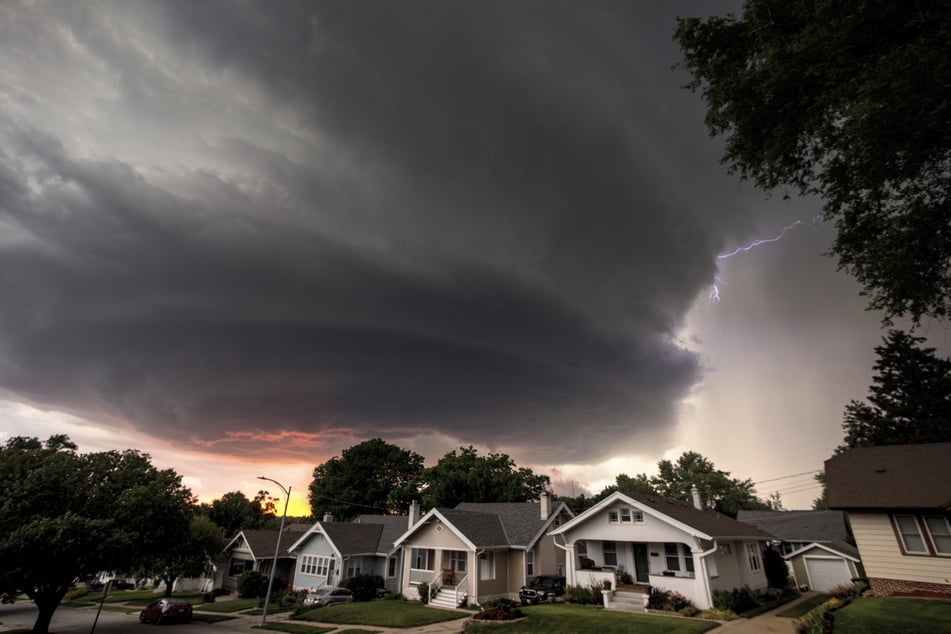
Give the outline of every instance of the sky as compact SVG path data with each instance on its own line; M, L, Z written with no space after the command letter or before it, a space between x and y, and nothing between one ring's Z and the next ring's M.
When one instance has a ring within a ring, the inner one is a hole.
M755 481L762 496L778 490L787 508L808 508L819 491L811 476L841 441L843 407L868 393L882 315L867 312L859 287L826 256L834 228L816 220L820 201L757 191L721 166L722 140L707 135L701 98L687 90L673 33L676 16L722 14L737 7L731 2L324 2L34 2L0 2L0 439L67 433L83 452L131 448L149 453L158 467L175 469L204 502L236 489L253 496L263 474L292 489L290 513L305 513L312 469L351 445L377 437L424 455L428 465L460 445L504 453L552 478L556 493L595 492L621 474L653 473L658 460L696 450L736 477ZM942 351L949 347L945 327L925 325L921 332ZM755 241L783 234L782 239L719 258Z

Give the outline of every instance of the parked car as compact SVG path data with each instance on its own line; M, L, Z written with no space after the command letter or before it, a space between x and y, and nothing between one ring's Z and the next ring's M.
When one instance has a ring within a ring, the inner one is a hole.
M333 604L343 603L347 603L351 601L353 596L351 591L345 588L325 586L312 593L309 593L304 600L304 605L312 605L316 607L322 607Z
M187 600L179 598L169 598L163 597L152 602L140 612L139 619L141 623L150 622L161 624L177 621L187 623L192 619L193 610L192 606Z
M519 599L523 605L530 604L536 604L564 594L566 582L566 578L562 576L543 575L536 577L527 585L522 587L519 592Z

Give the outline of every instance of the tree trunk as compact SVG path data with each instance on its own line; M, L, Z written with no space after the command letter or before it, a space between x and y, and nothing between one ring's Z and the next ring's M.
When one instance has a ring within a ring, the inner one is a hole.
M164 597L171 597L174 583L178 576L179 575L173 575L164 577L165 588Z
M52 617L66 592L66 588L49 591L43 591L30 595L38 609L38 615L32 630L32 634L48 634Z

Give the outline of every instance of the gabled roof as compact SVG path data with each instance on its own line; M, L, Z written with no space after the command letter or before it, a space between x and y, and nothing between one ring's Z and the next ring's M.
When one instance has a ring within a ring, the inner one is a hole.
M545 530L559 513L564 510L572 517L573 514L564 503L553 504L547 519L541 519L541 504L537 502L525 503L460 503L455 510L493 514L499 518L507 538L508 545L520 548L530 548L544 534Z
M813 542L783 557L787 560L814 549L818 548L829 552L836 555L843 556L858 563L861 561L859 551L854 547L844 542L836 541L837 542L823 543Z
M832 542L836 540L846 541L848 535L843 511L833 510L789 511L752 511L740 510L737 517L738 521L749 524L774 535L780 539L791 542Z
M281 535L281 547L278 558L295 558L297 554L289 554L286 549L305 533L300 530L293 530L289 528L281 532L271 530L242 530L227 543L222 552L231 550L233 546L243 540L247 545L255 560L260 559L270 559L274 557L274 552L278 545L278 535Z
M407 525L407 516L362 515L350 522L321 521L312 526L288 548L295 552L313 534L319 532L327 538L342 556L370 555L387 556L393 549L393 543Z
M825 461L825 470L829 507L835 509L932 509L951 510L951 443L920 444L854 448Z
M509 545L508 539L499 516L495 514L451 509L437 509L440 516L459 531L475 548L495 548Z
M756 541L776 539L773 535L748 524L736 520L712 510L698 510L691 504L678 500L637 493L625 493L619 490L552 532L563 533L586 521L592 516L619 501L629 504L657 517L665 518L672 524L698 537L706 539L723 539Z

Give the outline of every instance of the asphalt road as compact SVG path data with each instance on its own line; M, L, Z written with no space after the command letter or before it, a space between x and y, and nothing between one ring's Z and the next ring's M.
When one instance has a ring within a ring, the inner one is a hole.
M251 626L260 624L260 617L245 617L211 624L200 622L162 626L159 631L155 625L138 623L138 609L130 607L128 613L113 612L103 609L95 626L94 634L124 634L128 633L143 634L209 634L215 632L230 632L251 631ZM93 634L93 624L96 619L96 609L60 607L54 614L50 629L51 634ZM0 632L18 629L32 629L37 615L37 610L32 602L21 600L13 604L0 604Z

